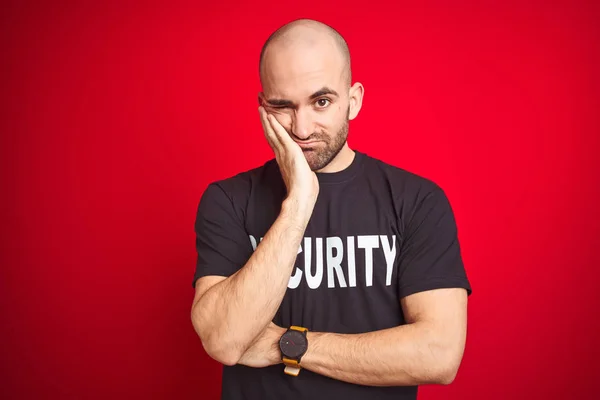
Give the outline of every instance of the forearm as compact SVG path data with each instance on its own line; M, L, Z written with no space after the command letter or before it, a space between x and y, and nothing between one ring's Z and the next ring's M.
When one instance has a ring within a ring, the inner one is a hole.
M434 329L426 323L413 323L389 329L361 334L343 334L308 332L309 349L300 362L302 367L316 373L347 382L371 386L405 386L437 383L448 384L454 379L462 354L456 355L456 346L446 338L434 333Z
M281 213L264 237L244 267L230 277L214 285L200 299L196 307L199 325L203 327L203 344L227 364L235 363L257 336L273 318L284 296L304 232L312 211L310 206L291 197L283 202Z

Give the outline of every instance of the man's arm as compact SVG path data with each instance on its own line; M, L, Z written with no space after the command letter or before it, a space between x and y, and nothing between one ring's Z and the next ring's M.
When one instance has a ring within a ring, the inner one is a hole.
M462 288L425 291L408 296L401 301L407 324L389 329L361 334L344 334L309 332L308 336L309 348L301 362L302 368L336 379L358 384L374 386L398 386L432 384L450 384L455 377L462 359L466 339L467 323L467 292Z
M466 340L467 322L467 297L471 290L462 263L455 219L449 202L442 189L435 185L429 190L418 190L419 195L415 200L416 207L406 215L404 242L400 253L398 269L399 296L406 324L382 331L355 335L309 334L309 349L301 363L306 369L341 380L368 385L415 385L431 383L448 384L454 379L461 361Z
M406 324L389 329L361 334L308 333L308 350L301 360L301 367L335 379L366 385L414 385L430 383L448 383L453 380L462 359L466 337L467 315L467 298L471 290L462 262L454 217L449 202L441 188L434 186L432 190L419 190L415 209L407 211L406 226L403 244L398 263L399 296ZM240 363L250 366L260 366L281 362L273 348L283 328L269 326L244 356L240 359Z
M288 191L288 195L282 206L280 214L244 266L235 273L227 278L219 276L206 276L198 279L191 314L192 323L201 340L206 352L214 359L226 365L235 365L249 346L273 318L284 296L304 232L312 213L319 189L316 175L310 169L300 147L296 145L283 128L272 116L268 116L261 107L260 111L265 135L275 153L280 170ZM214 220L209 209L199 211L200 218L206 221L204 225L210 227L219 226L220 232L227 237L227 232L222 232L221 225L232 225L229 220L225 221ZM223 249L216 249L218 254ZM238 233L242 228L236 228ZM201 232L205 236L210 234Z
M285 200L281 214L266 234L245 266L228 278L209 276L198 279L196 293L192 311L192 322L208 354L217 361L227 365L235 364L248 346L273 318L285 293L304 231L303 227L306 223L305 211L293 200Z
M357 384L372 386L407 386L429 384L450 384L455 377L462 359L466 340L467 322L467 291L460 288L450 288L425 291L405 297L401 302L407 324L393 328L360 334L344 334L317 332L308 332L308 352L302 357L301 364L303 368L331 378ZM263 337L255 342L239 361L243 364L254 367L260 367L281 363L281 357L277 348L277 340L286 329L270 326L263 333Z

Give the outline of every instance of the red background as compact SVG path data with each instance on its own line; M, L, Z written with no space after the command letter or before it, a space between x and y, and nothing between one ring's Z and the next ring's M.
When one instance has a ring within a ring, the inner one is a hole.
M220 386L220 366L206 356L189 320L195 255L193 225L198 199L208 183L261 164L272 155L263 137L257 113L258 57L263 42L277 27L297 17L313 17L335 26L346 38L352 51L354 78L365 85L364 107L350 128L350 146L437 181L446 191L456 212L465 263L474 291L469 307L469 334L463 364L453 385L422 387L421 399L585 399L597 391L599 322L597 293L600 225L598 172L600 67L600 12L594 2L437 2L422 6L375 2L248 2L181 5L170 1L161 3L88 2L4 3L1 15L1 60L0 160L2 184L0 277L2 362L0 388L3 398L88 399L122 398L217 399Z

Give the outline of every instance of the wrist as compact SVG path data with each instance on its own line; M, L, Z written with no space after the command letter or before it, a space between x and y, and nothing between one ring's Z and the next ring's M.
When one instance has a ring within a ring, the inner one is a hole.
M281 212L289 221L303 231L308 224L314 208L315 201L305 196L290 195L283 201Z
M286 332L286 329L278 327L275 332L272 339L272 345L270 354L271 364L273 365L282 364L282 356L279 343L282 335Z
M302 358L301 365L310 365L312 359L316 348L319 346L318 341L319 341L320 333L308 331L307 334L307 340L310 345L308 346L306 351Z

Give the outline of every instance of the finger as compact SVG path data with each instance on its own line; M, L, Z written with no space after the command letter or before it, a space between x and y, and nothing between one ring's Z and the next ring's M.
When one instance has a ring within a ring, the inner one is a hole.
M275 134L280 143L281 149L286 152L290 154L294 154L299 155L303 153L301 147L295 142L287 131L279 122L274 116L268 114L268 122L270 123Z
M281 144L285 146L291 146L295 144L288 133L285 129L273 115L267 114L268 120L275 135Z
M267 115L265 109L261 106L260 105L258 109L259 111L259 115L265 136L269 139L271 139L269 138L275 135L270 131L272 130L268 122L266 116Z
M280 145L279 140L267 118L267 114L264 108L261 106L259 110L260 117L263 128L264 134L271 148L277 153L279 150Z
M261 122L263 126L264 133L268 140L274 144L278 144L277 142L279 141L276 134L273 129L268 119L268 114L264 108L263 107L259 107L259 111L261 120Z

